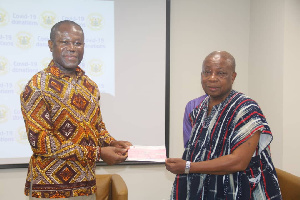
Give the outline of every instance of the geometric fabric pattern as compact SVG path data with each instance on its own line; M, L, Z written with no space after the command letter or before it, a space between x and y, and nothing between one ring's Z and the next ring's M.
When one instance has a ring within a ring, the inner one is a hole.
M72 124L72 122L68 120L67 120L65 121L64 121L63 125L58 129L60 133L64 136L65 136L66 141L67 140L71 137L72 137L75 132L75 130L76 126Z
M85 99L82 95L78 94L73 94L73 96L71 100L73 106L74 105L78 110L82 110L84 112L86 109L88 105L88 100Z
M62 167L56 174L56 175L59 179L60 180L65 184L68 183L70 183L70 180L76 175L76 171L73 170L70 166L66 165Z
M30 186L32 183L32 196L38 198L64 198L88 195L94 193L96 189L95 182L95 170L97 158L97 146L108 146L114 139L108 132L102 120L99 101L100 95L97 85L88 77L80 67L76 67L76 77L72 78L62 73L52 60L47 68L35 74L25 87L20 96L21 102L21 108L26 128L28 139L33 153L29 164L25 187L25 193L28 197L30 190Z

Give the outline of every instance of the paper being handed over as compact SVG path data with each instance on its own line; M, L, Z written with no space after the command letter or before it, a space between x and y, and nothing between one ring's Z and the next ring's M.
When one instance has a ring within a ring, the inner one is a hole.
M128 151L128 156L127 160L130 161L142 161L161 162L165 162L166 156L166 150L165 146L141 146L135 145L137 146L130 146L130 148Z

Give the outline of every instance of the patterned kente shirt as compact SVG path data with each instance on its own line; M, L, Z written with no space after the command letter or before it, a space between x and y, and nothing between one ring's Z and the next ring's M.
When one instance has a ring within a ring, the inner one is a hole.
M21 101L21 107L29 142L33 152L29 164L25 187L25 194L28 196L30 192L30 186L32 183L32 196L39 198L64 198L94 194L96 190L95 181L95 161L100 158L96 146L107 146L114 138L109 135L102 120L99 102L100 98L100 94L97 85L85 75L83 70L77 67L76 72L76 79L63 74L52 60L47 68L33 76L26 86L20 97Z
M259 200L263 200L268 199L277 200L281 199L281 194L275 169L271 159L269 146L272 140L272 134L265 118L260 108L257 103L243 94L232 90L229 96L221 103L213 107L209 116L207 116L208 109L209 95L204 99L201 104L190 113L190 118L192 126L191 136L187 144L187 147L183 154L183 159L193 162L199 162L214 159L231 153L253 135L256 131L261 131L259 143L249 165L245 171L240 171L232 174L220 175L194 173L188 174L181 174L176 176L172 190L171 199L186 200L226 200L248 200L252 199Z

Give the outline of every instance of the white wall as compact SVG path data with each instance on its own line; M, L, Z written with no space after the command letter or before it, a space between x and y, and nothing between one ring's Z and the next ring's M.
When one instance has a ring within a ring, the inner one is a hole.
M170 157L180 157L183 151L182 132L182 120L185 104L191 99L203 94L200 84L200 71L203 58L213 50L226 50L230 52L236 57L238 74L234 88L249 95L258 101L270 124L275 138L271 147L273 160L276 166L300 176L299 160L297 154L297 143L300 139L297 128L299 108L296 103L299 98L297 83L299 65L297 61L300 43L300 25L300 2L296 0L226 0L207 1L203 0L172 0L171 21L171 79L170 132ZM163 165L152 165L146 166L138 165L136 166L119 166L97 167L97 173L119 173L125 180L129 187L129 200L159 200L168 199L174 176L166 171ZM1 169L0 174L0 199L16 199L20 200L27 199L23 194L23 190L27 169Z
M266 0L262 1L258 0L252 0L251 5L250 43L249 48L249 79L248 84L249 92L249 96L256 100L262 109L270 126L274 138L271 144L272 159L276 167L282 168L283 144L283 111L282 107L283 101L283 76L284 36L284 1L280 1Z
M300 1L296 0L251 0L251 17L250 34L249 57L249 94L259 103L263 110L271 127L274 137L271 147L272 156L275 166L298 176L300 176L300 162L297 153L300 137L298 128L300 107L296 105L300 96L297 80L299 79L298 72L300 73L298 57L299 59L300 33Z
M300 108L298 105L300 96L299 83L299 76L298 72L300 72L299 64L299 60L300 34L300 0L287 0L284 5L285 9L284 26L284 52L283 85L283 108L282 106L283 114L283 158L282 163L283 169L300 176L300 172L299 147L300 136L299 131L299 118Z

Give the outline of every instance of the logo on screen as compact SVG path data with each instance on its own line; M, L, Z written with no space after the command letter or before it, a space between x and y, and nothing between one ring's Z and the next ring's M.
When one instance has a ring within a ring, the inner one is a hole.
M4 105L0 105L0 123L6 122L8 118L8 112L9 112L8 108Z
M0 26L5 26L9 21L9 17L7 13L7 12L2 9L0 9Z
M89 67L91 75L98 76L102 75L104 72L103 67L103 63L99 60L91 60L89 63Z
M87 18L87 23L89 28L93 30L101 30L103 26L103 18L100 14L94 13L92 14L90 14Z
M31 47L33 43L33 38L31 34L26 32L19 32L16 37L17 38L16 45L17 46L22 49L27 49L31 48Z
M20 79L22 80L18 80L15 86L15 87L16 92L19 96L23 90L24 90L25 86L28 82L28 79Z
M8 60L6 58L2 57L0 57L0 75L6 74L9 70L8 67Z
M53 26L55 24L56 18L56 14L52 12L48 11L46 11L42 13L40 17L40 23L42 27L43 25L43 27L48 29L48 28Z
M28 142L26 130L23 126L18 129L18 135L17 133L16 138L17 136L16 141L23 144L29 143Z
M53 58L48 57L46 58L45 58L41 60L41 64L40 69L42 70L48 67L49 64L52 59Z

